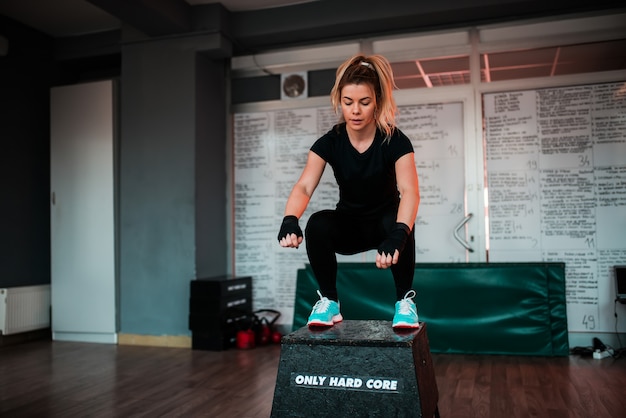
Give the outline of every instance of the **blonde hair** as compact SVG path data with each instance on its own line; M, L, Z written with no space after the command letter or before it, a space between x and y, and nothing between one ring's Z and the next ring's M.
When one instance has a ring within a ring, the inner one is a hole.
M396 126L395 119L397 108L392 92L396 87L391 66L388 60L380 55L355 55L339 66L336 72L336 79L330 95L332 107L344 122L340 109L341 105L341 94L343 87L349 84L358 84L365 83L370 84L376 94L376 108L375 117L377 128L385 134L385 140L389 140Z

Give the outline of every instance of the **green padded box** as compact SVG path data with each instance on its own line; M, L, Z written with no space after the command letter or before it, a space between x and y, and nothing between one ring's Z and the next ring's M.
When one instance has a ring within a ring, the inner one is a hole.
M538 262L540 263L422 263L416 265L414 283L420 320L428 323L430 346L432 352L556 356L569 355L565 293L565 263ZM395 289L390 270L378 270L373 263L339 263L337 283L342 314L346 320L391 320L394 312ZM297 272L297 282L293 329L297 329L305 325L312 306L317 300L317 283L309 265Z

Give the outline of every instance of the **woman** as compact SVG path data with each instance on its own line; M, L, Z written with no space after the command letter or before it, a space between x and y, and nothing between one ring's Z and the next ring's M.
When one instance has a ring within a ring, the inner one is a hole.
M298 222L305 210L319 182L327 163L332 167L339 187L340 196L336 209L317 212L310 217L306 227L306 247L311 267L318 283L320 300L314 306L308 320L308 326L330 326L342 320L336 285L337 262L336 254L353 254L377 248L376 266L383 269L390 268L395 284L397 301L392 326L396 328L419 328L417 309L413 300L415 292L411 290L415 265L415 245L413 229L419 203L419 188L412 143L395 125L396 105L392 93L394 86L392 69L388 61L380 55L365 56L357 55L344 62L337 70L335 83L331 93L332 107L341 115L340 122L314 143L309 152L306 164L287 201L278 238L281 247L298 248L304 238Z

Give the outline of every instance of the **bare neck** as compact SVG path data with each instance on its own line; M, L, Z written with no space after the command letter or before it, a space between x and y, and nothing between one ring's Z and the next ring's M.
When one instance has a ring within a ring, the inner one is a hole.
M352 145L361 152L365 150L370 146L374 139L376 132L376 125L373 123L361 129L357 130L347 128L348 136Z

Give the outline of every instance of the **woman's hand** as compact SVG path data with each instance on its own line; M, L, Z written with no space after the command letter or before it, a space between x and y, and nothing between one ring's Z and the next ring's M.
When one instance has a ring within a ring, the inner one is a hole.
M283 237L280 241L279 239L279 243L282 247L289 248L298 248L301 243L303 242L303 238L302 236L298 236L295 234L290 234Z
M298 248L303 240L303 234L301 229L299 226L298 217L291 215L287 215L289 216L285 216L282 222L278 237L279 244L284 247Z
M376 265L378 268L385 269L392 266L392 265L397 264L399 257L399 251L395 250L393 257L389 254L380 254L378 251L376 254Z
M376 256L376 266L379 268L387 268L398 262L399 257L405 246L411 230L409 226L397 221L394 227L383 242L379 245Z

